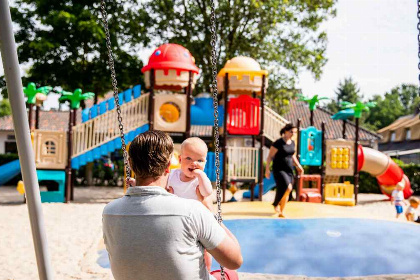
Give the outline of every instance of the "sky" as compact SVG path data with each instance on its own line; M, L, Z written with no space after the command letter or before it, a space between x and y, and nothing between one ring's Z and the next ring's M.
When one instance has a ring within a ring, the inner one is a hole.
M323 69L323 73L319 81L315 81L312 75L308 72L301 72L297 88L301 88L304 95L310 96L317 94L331 98L335 96L334 92L337 88L340 81L347 77L351 77L359 86L362 95L367 99L376 94L382 95L394 87L404 83L418 84L418 65L417 18L417 2L412 0L338 0L337 7L337 16L322 25L321 29L326 31L328 36L328 42L326 54L328 61ZM45 104L46 109L58 107L58 96L50 95ZM139 54L145 65L153 49L148 49ZM1 61L0 60L0 75L4 74Z

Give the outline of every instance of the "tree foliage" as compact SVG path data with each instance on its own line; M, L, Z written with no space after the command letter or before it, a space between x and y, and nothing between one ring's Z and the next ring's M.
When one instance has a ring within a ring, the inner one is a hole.
M376 95L370 100L376 102L377 106L371 109L371 111L366 120L366 123L370 125L372 128L379 129L387 126L393 122L397 119L402 116L411 114L415 113L415 109L420 105L420 98L418 92L418 87L414 85L407 85L403 84L392 89L384 95Z
M276 0L268 1L246 0L219 0L216 5L217 24L216 28L219 38L217 46L217 64L219 70L228 59L241 55L252 57L261 63L263 67L271 71L269 79L270 87L277 88L276 92L272 90L267 94L283 94L294 88L295 80L301 70L309 70L318 79L327 60L325 54L327 39L326 33L319 30L320 23L335 15L334 0L319 0L315 1L299 0ZM142 6L143 11L152 17L147 27L147 34L155 44L168 42L181 44L188 49L196 59L196 63L202 70L201 83L197 86L198 90L208 91L211 80L211 58L210 0L146 0Z
M328 109L333 113L337 113L340 109L340 104L343 102L358 103L356 102L362 99L362 97L360 94L360 89L356 82L350 77L344 79L344 81L340 81L337 90L335 91L336 95L335 99L332 100L327 106Z
M12 2L12 18L17 27L16 38L20 63L27 63L32 66L26 74L27 79L35 81L39 84L47 84L61 87L67 90L78 88L101 95L111 89L110 73L107 67L108 56L105 41L105 34L101 21L99 1L75 0L64 1L44 0L17 0ZM149 38L141 35L145 33L145 27L149 19L148 15L135 8L139 1L131 0L127 1L107 1L107 10L109 17L109 24L119 87L124 88L137 83L141 83L143 79L140 70L143 64L135 54L139 50L141 45L149 43Z
M8 99L2 99L0 102L0 117L7 116L7 115L11 115L11 108L10 103Z

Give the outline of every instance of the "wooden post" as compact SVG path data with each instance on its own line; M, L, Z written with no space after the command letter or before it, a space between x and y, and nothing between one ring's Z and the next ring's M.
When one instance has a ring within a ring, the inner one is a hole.
M70 182L71 189L71 193L70 200L73 201L74 199L74 182L76 178L75 177L75 172L72 171L72 174L70 179L71 183ZM72 126L71 133L71 137L73 136L73 126L75 126L77 121L77 109L73 109L72 120ZM71 144L70 149L70 154L73 154L72 153L72 145L73 139L71 138L70 139ZM71 155L70 156L70 169L71 167Z
M301 143L300 142L300 134L301 118L299 118L297 124L297 145L296 149L297 149L296 153L296 157L299 162L300 162L300 147ZM296 200L299 201L300 194L299 187L299 183L300 177L299 172L296 176L295 185L296 183Z
M154 95L155 77L155 69L151 69L150 72L150 85L149 104L148 120L149 122L149 130L153 130L154 122Z
M355 133L354 160L354 185L355 201L356 206L357 204L357 200L359 184L359 179L358 162L358 158L359 132L359 118L356 118L356 129Z
M187 138L191 137L191 109L192 89L192 85L193 75L192 71L189 71L189 79L187 88L186 93L187 104L186 111L186 127L185 138Z
M32 123L33 113L33 104L28 104L29 108L28 118L29 124L29 128L31 132L33 129Z
M343 139L346 139L346 126L347 120L344 119L343 121L342 136Z
M35 118L35 129L39 129L39 124L40 110L40 106L37 105L36 107Z
M66 189L65 202L69 203L71 199L72 175L71 162L72 142L72 132L73 110L69 108L69 120L68 133L67 138L68 136L67 142L68 146L67 153L67 158L66 177Z
M321 167L321 199L323 203L324 201L324 195L323 197L325 182L325 162L326 152L325 135L326 131L325 130L325 121L323 121L321 125L322 135L322 143L321 148L322 148Z
M310 110L310 126L314 126L314 111L312 110Z
M223 137L223 149L222 147L223 155L223 174L222 178L223 196L223 200L221 201L225 202L226 191L227 185L227 170L228 172L227 163L227 142L228 134L227 130L228 106L228 102L229 80L229 74L227 73L225 74L224 87L223 98L225 102L224 103L224 116Z
M265 108L264 104L265 100L265 86L266 76L264 75L263 74L262 79L261 96L260 127L260 146L259 153L260 157L259 158L259 200L262 201L264 183L263 178L264 180L264 171L263 164L264 166L263 151L263 147L265 146L264 127L264 114Z

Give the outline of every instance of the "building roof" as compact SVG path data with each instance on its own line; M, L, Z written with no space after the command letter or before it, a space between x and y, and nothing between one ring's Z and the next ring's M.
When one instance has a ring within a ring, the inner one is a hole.
M62 131L68 131L68 125L69 111L40 111L40 117L39 129L45 130ZM0 119L0 131L13 131L14 129L13 122L11 114L10 116L5 116ZM76 123L80 123L81 119L81 115L78 110L76 119ZM35 125L35 111L34 109L33 124L33 128Z
M406 151L413 150L413 151L420 148L420 140L410 140L412 141L395 142L379 143L378 147L380 151L390 151L388 152L395 151Z
M314 112L314 124L317 129L321 129L321 125L323 121L325 121L326 133L326 139L333 139L342 138L343 120L332 120L331 117L333 114L327 110L322 108L317 108ZM310 126L310 112L307 103L301 101L291 100L289 104L290 111L282 117L288 120L293 124L297 125L298 119L301 119L301 127L306 127ZM376 133L364 128L360 126L359 129L359 140L364 141L377 141L383 137ZM346 133L347 139L355 139L355 125L353 122L347 121L346 128Z
M399 128L403 128L402 127L406 128L414 125L420 123L420 114L412 114L404 116L403 116L399 118L389 125L377 131L380 133L382 133L388 131L393 131Z

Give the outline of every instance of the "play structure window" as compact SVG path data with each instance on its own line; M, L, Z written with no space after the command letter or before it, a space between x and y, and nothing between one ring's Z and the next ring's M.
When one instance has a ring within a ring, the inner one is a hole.
M411 131L412 130L408 129L406 131L406 140L411 140Z
M390 141L393 142L395 141L396 135L395 131L394 130L391 134L391 138Z
M164 121L169 123L173 123L179 120L181 114L181 110L179 106L176 103L172 102L166 102L159 108L159 112L160 116Z
M52 155L56 154L56 144L52 141L46 141L44 145L43 154L48 155Z

